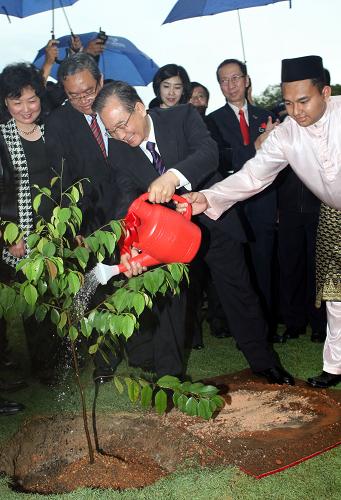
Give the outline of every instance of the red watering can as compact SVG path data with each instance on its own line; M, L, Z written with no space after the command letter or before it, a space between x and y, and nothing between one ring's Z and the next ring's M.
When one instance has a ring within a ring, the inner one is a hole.
M201 241L201 232L198 226L191 222L191 207L188 203L186 211L182 214L159 204L152 204L147 202L149 194L145 193L135 200L129 208L124 223L126 231L126 235L120 254L129 253L132 246L142 252L130 260L138 262L143 266L152 266L167 263L188 263L193 259L199 248ZM106 284L110 278L127 270L123 265L109 266L100 263L95 266L95 276L101 284ZM185 203L185 199L177 195L173 195L172 199L178 202Z

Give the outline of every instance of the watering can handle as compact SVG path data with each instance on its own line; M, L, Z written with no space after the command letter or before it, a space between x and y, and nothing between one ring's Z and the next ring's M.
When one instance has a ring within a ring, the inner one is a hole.
M172 197L173 200L178 202L181 203L187 203L187 206L185 212L180 215L183 215L186 219L190 220L191 218L192 212L192 208L190 203L188 203L186 199L176 194L175 193ZM144 201L148 200L149 194L150 193L144 193L138 198Z

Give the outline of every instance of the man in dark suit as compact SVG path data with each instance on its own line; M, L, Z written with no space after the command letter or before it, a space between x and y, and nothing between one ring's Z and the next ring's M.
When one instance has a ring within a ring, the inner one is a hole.
M80 200L79 206L82 211L83 221L78 241L109 222L110 220L122 218L125 214L128 207L128 192L124 188L124 180L118 182L107 161L108 153L108 142L104 127L100 119L92 110L93 101L103 85L103 78L93 57L84 53L79 53L63 61L59 70L59 79L69 100L50 114L46 124L45 137L48 157L52 165L57 172L62 172L63 189L82 179L84 195ZM107 355L110 359L111 369L100 354L96 353L94 378L102 382L109 380L112 375L112 371L120 361L109 351ZM97 293L104 293L100 288Z
M246 65L235 59L227 59L218 66L217 77L222 93L227 101L225 105L207 116L206 121L208 127L219 148L220 160L220 171L224 177L232 174L240 169L244 163L255 155L257 149L274 125L272 121L273 115L264 109L251 105L245 97L249 82ZM272 271L277 203L275 188L272 186L265 191L243 204L243 213L250 242L251 266L254 281L271 326L274 327L272 292Z
M99 113L108 132L113 138L109 161L115 169L125 173L139 192L149 191L149 201L158 203L169 202L176 189L211 185L218 176L215 172L218 160L216 147L198 113L189 105L182 105L167 109L154 108L147 114L145 107L133 87L123 82L113 82L106 85L98 95L93 108ZM200 252L209 267L223 306L228 318L232 333L253 370L273 383L294 383L292 377L281 368L275 355L268 343L266 327L261 311L258 299L251 286L240 241L244 236L236 212L230 211L227 215L214 223L206 217L199 216L197 221L203 233L203 242Z
M92 111L92 103L103 85L103 78L93 57L84 53L79 53L63 61L59 70L59 79L63 86L68 99L65 103L50 114L46 126L46 144L50 160L57 171L61 171L63 162L63 185L67 186L82 179L89 179L83 183L84 195L80 201L80 205L83 215L82 235L85 236L114 218L118 218L124 215L127 205L122 198L124 191L118 196L113 196L117 189L107 160L108 154L108 141L103 124L98 116Z

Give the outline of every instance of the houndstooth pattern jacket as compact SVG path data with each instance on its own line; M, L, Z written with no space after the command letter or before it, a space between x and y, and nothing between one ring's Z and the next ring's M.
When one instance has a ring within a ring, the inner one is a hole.
M30 185L30 181L26 157L24 151L20 136L16 126L15 121L12 117L6 124L0 124L0 129L8 148L13 165L15 174L18 209L18 225L24 234L25 248L25 258L28 254L27 237L33 228L33 214ZM22 259L17 258L10 254L8 250L4 247L2 255L3 261L13 267ZM44 133L43 126L40 126L42 134Z

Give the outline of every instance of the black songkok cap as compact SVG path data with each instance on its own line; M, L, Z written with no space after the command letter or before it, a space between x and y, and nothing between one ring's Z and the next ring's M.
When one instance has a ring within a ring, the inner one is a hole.
M281 79L282 83L285 82L291 82L309 79L313 79L317 78L320 79L325 80L325 76L324 71L322 57L313 55L312 56L308 56L282 60L282 68Z

